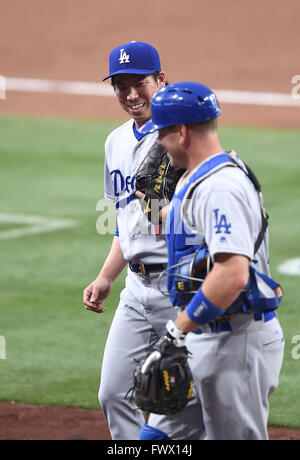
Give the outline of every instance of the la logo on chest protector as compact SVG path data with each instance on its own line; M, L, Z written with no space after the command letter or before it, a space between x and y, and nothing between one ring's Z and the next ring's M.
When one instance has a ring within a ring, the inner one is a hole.
M120 64L127 63L131 62L130 61L129 58L130 58L129 54L126 54L126 51L123 49L121 49L120 52L120 56L119 60Z

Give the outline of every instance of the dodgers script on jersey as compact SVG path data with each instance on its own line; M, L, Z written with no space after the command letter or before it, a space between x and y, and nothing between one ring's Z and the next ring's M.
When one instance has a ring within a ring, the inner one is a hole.
M139 165L153 144L158 134L156 133L145 135L139 142L135 136L133 129L133 120L130 120L125 123L113 131L108 137L105 144L105 198L114 202L116 206L117 219L120 244L125 260L136 261L149 264L162 263L166 263L167 259L166 252L166 245L164 237L155 236L155 229L148 221L141 211L141 206L139 201L135 196L135 173Z

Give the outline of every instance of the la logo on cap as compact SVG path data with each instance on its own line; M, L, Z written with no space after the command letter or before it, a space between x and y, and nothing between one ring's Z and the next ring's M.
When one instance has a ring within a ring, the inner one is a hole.
M123 49L120 50L120 55L119 60L120 64L128 63L130 62L129 58L130 58L129 54L126 54L126 51Z

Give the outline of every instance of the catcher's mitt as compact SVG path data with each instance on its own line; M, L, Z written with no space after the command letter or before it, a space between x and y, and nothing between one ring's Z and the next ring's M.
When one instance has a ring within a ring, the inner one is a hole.
M149 221L153 223L153 216L151 216L151 207L155 208L156 214L158 214L159 210L168 204L174 194L177 182L185 170L181 168L176 168L172 166L165 150L160 146L156 140L155 142L146 155L143 161L140 165L136 173L136 190L142 192L145 196L143 204L143 209L145 214ZM155 216L154 220L158 221L158 216Z
M138 407L145 412L160 414L171 415L183 410L192 394L193 384L193 378L187 360L188 356L188 352L185 346L178 347L167 337L162 337L155 347L155 351L141 364L137 366L134 375L133 399Z

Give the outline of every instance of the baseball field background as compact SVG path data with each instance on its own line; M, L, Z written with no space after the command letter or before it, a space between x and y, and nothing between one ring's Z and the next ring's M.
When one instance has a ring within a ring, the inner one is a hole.
M299 191L300 187L300 106L296 84L300 82L299 44L300 34L297 22L300 12L299 2L270 0L249 2L239 0L217 1L174 1L165 5L157 1L142 6L135 0L125 4L119 0L110 5L100 1L12 0L1 5L0 26L0 75L5 77L6 87L0 87L0 403L0 439L35 439L39 426L24 434L25 419L19 416L26 407L54 406L99 409L97 395L104 344L124 280L125 273L115 282L112 294L104 303L108 310L100 316L84 310L82 302L82 291L96 276L109 250L112 235L102 228L115 223L102 218L104 141L108 133L126 119L110 91L99 82L107 72L108 53L117 45L133 40L147 41L157 47L169 81L197 80L219 91L223 114L220 120L220 136L224 149L233 148L254 169L260 180L270 220L270 261L273 277L282 285L285 295L278 314L287 340L279 387L270 400L270 426L300 428L300 314L300 241ZM82 82L75 89L69 82ZM61 425L61 439L66 435ZM97 93L97 83L103 93Z

